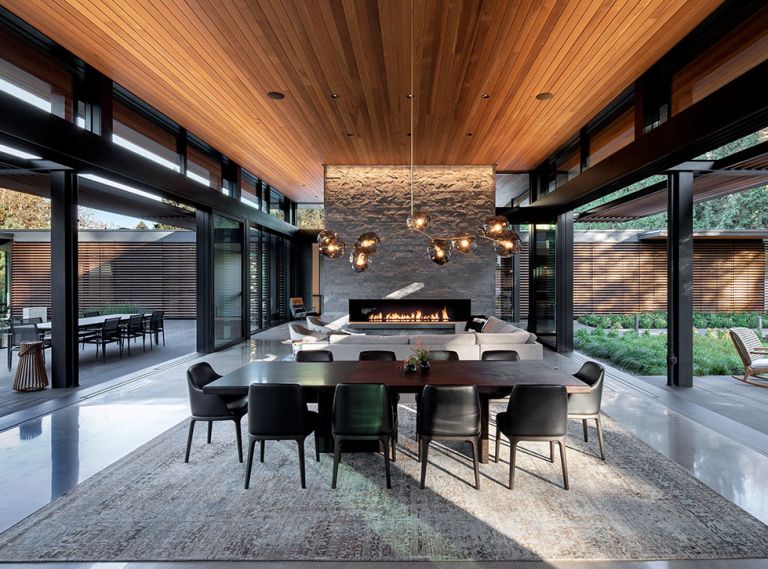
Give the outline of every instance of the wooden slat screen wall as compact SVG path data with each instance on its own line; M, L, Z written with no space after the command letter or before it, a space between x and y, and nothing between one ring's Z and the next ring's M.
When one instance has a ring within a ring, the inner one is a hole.
M498 259L496 270L496 316L504 320L513 320L512 301L512 296L514 288L514 276L512 271L513 261L512 257L504 259ZM529 264L528 253L528 243L523 241L520 255L520 305L521 319L526 319L528 315L528 292L529 288L528 281L528 268Z
M84 307L95 307L124 304L135 304L146 308L165 310L167 318L196 318L196 272L194 243L123 243L107 242L103 243L80 243L79 248L79 306ZM13 315L20 317L24 306L48 306L50 315L50 245L46 243L14 243L12 248L11 283Z
M698 311L712 312L733 311L764 311L765 266L764 245L759 241L729 243L704 241L694 245L694 309Z

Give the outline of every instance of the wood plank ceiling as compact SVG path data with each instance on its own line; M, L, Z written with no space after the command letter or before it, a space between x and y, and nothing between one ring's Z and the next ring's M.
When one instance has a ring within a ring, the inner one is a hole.
M410 43L412 21L415 40L415 157L418 164L496 164L499 170L523 170L535 167L721 4L722 0L515 0L413 0L413 19L410 0L0 0L2 5L298 202L322 200L323 164L408 163ZM286 98L278 101L266 97L267 91L282 91ZM537 101L535 94L546 91L555 94L549 101Z

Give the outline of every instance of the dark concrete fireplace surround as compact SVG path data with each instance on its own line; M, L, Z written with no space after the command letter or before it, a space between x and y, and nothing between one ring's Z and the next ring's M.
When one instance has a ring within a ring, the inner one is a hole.
M368 299L383 298L406 287L417 290L408 294L408 298L436 299L471 298L473 314L493 314L495 307L495 255L489 243L481 243L476 252L466 256L454 251L450 262L444 266L435 265L427 256L428 238L408 232L404 224L409 213L409 166L328 165L325 169L325 209L326 227L341 233L350 251L358 234L367 231L375 231L383 238L380 250L372 259L372 265L365 273L353 274L347 255L337 260L323 259L321 285L326 316L336 318L347 314L349 299ZM453 235L463 232L478 233L484 219L495 213L495 174L493 166L417 166L414 175L416 209L427 210L432 218L427 232L436 236Z

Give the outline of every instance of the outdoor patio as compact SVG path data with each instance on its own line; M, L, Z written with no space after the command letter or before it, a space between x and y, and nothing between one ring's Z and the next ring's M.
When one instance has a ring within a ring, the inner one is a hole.
M150 350L149 337L147 337L146 351L142 351L142 344L140 339L135 340L131 347L132 355L128 356L126 344L121 358L116 344L108 345L106 362L102 361L101 351L96 357L96 349L94 345L87 345L80 353L80 389L96 386L110 380L146 369L150 371L165 362L196 352L195 341L196 325L194 320L165 320L165 347L161 336L159 345ZM52 389L48 388L42 391L23 393L13 391L12 386L17 367L18 356L16 350L12 355L12 368L9 374L4 364L0 373L0 416L4 416L48 400L70 396L78 388ZM46 369L50 379L50 353L46 349ZM6 350L2 349L2 360L5 365Z

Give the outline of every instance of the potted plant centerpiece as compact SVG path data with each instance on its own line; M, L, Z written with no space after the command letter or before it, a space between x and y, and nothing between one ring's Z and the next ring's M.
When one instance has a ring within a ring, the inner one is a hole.
M412 349L413 355L411 356L403 362L403 368L406 373L412 373L419 369L420 369L422 373L428 373L430 369L429 357L430 353L424 346L423 342L421 340L417 340L415 347Z

